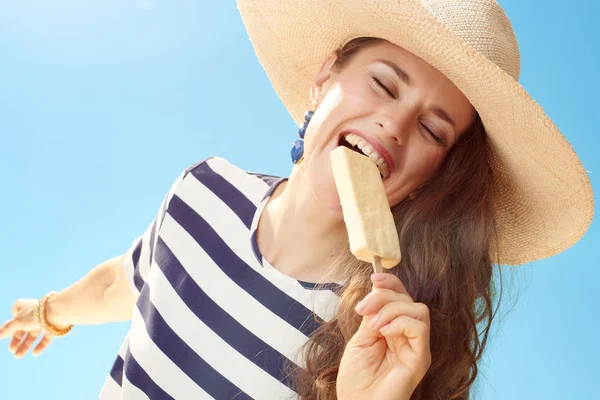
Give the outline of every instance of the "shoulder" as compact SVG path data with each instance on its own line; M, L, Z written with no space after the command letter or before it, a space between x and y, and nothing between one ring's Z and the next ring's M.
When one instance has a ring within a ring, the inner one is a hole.
M251 171L242 168L221 157L209 157L188 167L182 174L184 180L193 179L200 182L210 190L214 192L231 194L233 190L242 194L254 203L260 202L265 194L276 184L284 178L278 176Z

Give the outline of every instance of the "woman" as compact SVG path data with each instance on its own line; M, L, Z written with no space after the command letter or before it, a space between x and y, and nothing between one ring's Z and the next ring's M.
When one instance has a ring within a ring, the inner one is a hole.
M21 358L44 333L33 354L42 352L55 336L67 334L73 325L132 320L132 325L99 398L103 399L282 398L297 396L308 399L467 399L494 315L493 265L522 263L554 255L578 241L589 225L593 210L591 187L576 155L537 104L518 86L519 52L511 27L500 7L492 0L331 1L317 10L313 1L241 1L238 5L257 54L274 87L296 121L305 118L292 154L295 165L288 179L246 172L219 158L207 159L185 170L172 186L151 226L123 255L105 262L69 288L38 300L20 299L13 306L14 317L0 329L0 337L13 337L8 347ZM402 262L385 274L373 274L370 266L352 257L329 161L330 150L350 142L378 164L396 222L403 255Z

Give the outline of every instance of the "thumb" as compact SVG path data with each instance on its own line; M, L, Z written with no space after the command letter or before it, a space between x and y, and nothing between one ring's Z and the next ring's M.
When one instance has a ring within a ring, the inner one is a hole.
M11 310L13 316L15 316L21 311L22 307L22 302L19 300L17 300L14 304Z
M378 329L374 329L369 326L369 322L373 319L374 316L364 316L359 327L357 331L353 337L352 340L360 341L364 341L368 343L372 343L374 341L379 339L382 335Z
M36 299L20 299L16 300L12 307L11 311L14 317L18 316L17 315L23 311L26 306L31 306L28 308L35 307L37 304L38 300Z

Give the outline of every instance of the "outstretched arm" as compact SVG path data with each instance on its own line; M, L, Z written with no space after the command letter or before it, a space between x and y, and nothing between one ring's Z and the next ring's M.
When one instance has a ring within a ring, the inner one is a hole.
M67 288L57 293L48 300L46 308L47 321L59 329L72 325L85 325L130 320L136 297L127 279L124 267L125 254L103 262L94 268L82 278ZM0 339L12 337L9 348L18 359L24 356L42 332L42 327L35 321L34 312L38 304L38 299L18 299L12 307L13 318L7 321L0 329ZM46 333L33 352L34 356L39 354L51 343L53 336Z

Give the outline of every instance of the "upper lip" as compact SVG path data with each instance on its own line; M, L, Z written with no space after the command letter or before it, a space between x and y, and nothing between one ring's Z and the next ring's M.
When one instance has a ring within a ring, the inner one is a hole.
M393 173L395 169L395 165L393 159L391 155L383 145L375 138L367 135L355 129L351 129L349 130L345 130L341 133L341 137L349 133L355 134L361 137L366 140L369 144L373 146L373 148L383 156L387 163L389 167L389 176Z

